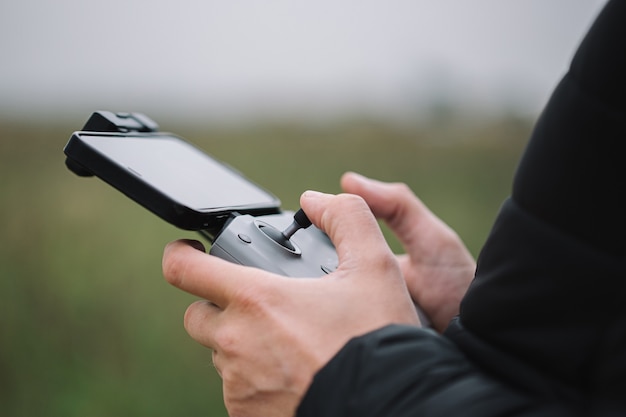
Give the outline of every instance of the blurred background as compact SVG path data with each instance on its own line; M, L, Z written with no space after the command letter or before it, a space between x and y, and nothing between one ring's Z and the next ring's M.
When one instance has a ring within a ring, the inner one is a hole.
M346 169L383 179L408 183L431 209L458 231L474 255L478 254L502 200L507 196L515 167L536 118L564 71L576 47L604 2L588 0L467 1L373 0L304 1L112 0L105 2L70 0L28 0L0 3L0 235L0 416L224 416L220 382L210 362L210 352L190 339L182 328L182 314L193 298L167 285L161 276L161 252L168 240L197 236L170 226L96 179L77 178L65 168L62 149L73 130L79 130L93 110L136 111L148 114L165 130L175 132L232 165L282 199L285 208L296 209L300 193L307 188L339 193L338 178ZM385 228L392 249L402 250Z

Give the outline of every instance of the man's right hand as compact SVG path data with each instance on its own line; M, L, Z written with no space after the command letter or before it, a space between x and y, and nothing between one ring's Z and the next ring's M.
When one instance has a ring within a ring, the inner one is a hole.
M459 313L460 302L474 276L476 265L475 261L457 234L448 226L431 212L404 183L385 183L367 178L355 173L345 173L341 180L342 187L345 192L359 195L365 200L376 217L385 221L401 242L407 254L398 256L402 272L412 298L423 310L432 322L434 328L441 332L446 328L450 320Z

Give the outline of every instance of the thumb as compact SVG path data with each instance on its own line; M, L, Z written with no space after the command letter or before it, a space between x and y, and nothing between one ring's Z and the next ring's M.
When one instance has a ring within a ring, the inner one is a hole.
M444 223L430 211L418 197L404 183L387 183L371 179L355 173L347 173L342 177L341 184L345 192L357 194L365 200L376 217L385 221L402 243L408 252L412 252L413 248L421 242L428 242L431 235L436 232L447 229ZM416 236L422 236L422 240L416 239Z
M307 190L300 199L301 206L311 221L329 236L337 251L340 267L359 267L377 262L393 263L397 267L394 257L383 236L376 219L367 204L361 197L351 194L332 195Z

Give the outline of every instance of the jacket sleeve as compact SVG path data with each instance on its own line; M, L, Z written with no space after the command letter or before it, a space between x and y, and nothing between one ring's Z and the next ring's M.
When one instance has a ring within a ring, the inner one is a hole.
M521 393L507 387L477 369L452 342L430 330L407 326L391 325L352 340L317 374L311 387L301 403L297 413L297 417L357 417L452 416L456 415L473 416L531 415L536 416L576 415L556 406L536 403Z
M461 305L460 318L449 327L447 334L478 366L543 397L555 397L565 402L587 397L588 407L618 402L623 414L626 409L626 312L624 300L626 292L626 211L623 204L626 176L626 7L626 1L610 1L601 12L582 42L567 73L555 90L537 123L516 173L511 196L504 204L479 257L476 276ZM502 366L503 362L523 364L523 371L510 372L511 366ZM494 349L500 353L496 362Z

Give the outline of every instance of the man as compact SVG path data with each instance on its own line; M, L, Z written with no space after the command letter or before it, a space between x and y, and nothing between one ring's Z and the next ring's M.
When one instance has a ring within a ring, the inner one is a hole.
M303 193L300 204L314 224L326 232L336 246L340 262L337 271L321 279L288 279L205 255L199 242L177 241L167 247L163 258L164 275L173 285L211 301L194 302L185 315L185 326L192 337L213 350L213 361L223 381L225 404L231 416L310 416L589 415L626 415L626 212L622 204L625 185L626 90L626 2L614 0L607 4L576 53L569 72L556 90L538 122L515 178L512 195L504 204L476 266L458 236L440 221L403 185L385 184L350 173L341 178L345 194L334 196L310 191ZM407 255L397 258L391 253L378 228L375 217L385 220L404 244ZM430 318L435 330L421 328L410 298L418 302Z

